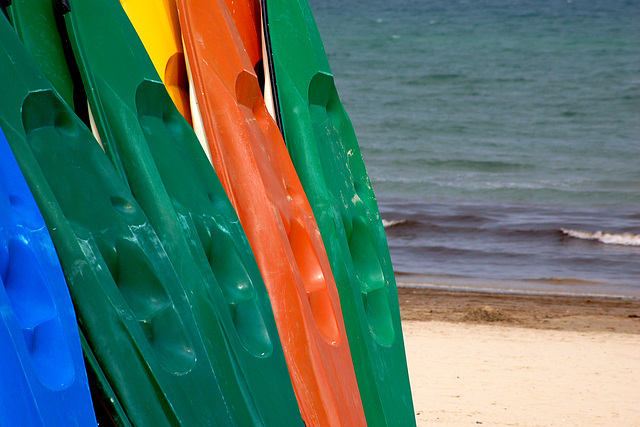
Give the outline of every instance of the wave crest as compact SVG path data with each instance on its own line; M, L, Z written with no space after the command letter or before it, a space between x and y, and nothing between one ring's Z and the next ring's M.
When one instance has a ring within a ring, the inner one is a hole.
M628 246L640 246L640 234L624 233L619 234L600 231L592 232L583 231L567 229L562 228L561 232L566 235L574 238L586 240L595 240L605 244L621 245Z
M382 223L384 228L388 228L401 224L405 223L408 221L406 219L398 220L388 220L382 219Z

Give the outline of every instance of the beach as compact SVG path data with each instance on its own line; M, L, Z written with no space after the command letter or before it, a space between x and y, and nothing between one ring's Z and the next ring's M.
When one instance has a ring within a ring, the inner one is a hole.
M399 287L399 296L417 425L574 426L640 426L640 248L638 172L637 115L640 97L637 61L640 11L633 2L615 0L590 2L542 0L415 1L410 0L358 2L310 0L340 96L352 120L380 210Z
M640 300L634 299L504 294L399 287L399 295L408 365L418 426L442 425L447 426L481 425L506 426L640 426L640 326Z

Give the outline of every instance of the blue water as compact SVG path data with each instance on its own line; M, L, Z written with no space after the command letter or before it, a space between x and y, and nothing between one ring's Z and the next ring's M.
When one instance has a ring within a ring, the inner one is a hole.
M640 297L640 5L637 1L537 0L433 0L310 1L325 45L341 97L352 119L385 222L392 258L399 282L529 292L614 295Z

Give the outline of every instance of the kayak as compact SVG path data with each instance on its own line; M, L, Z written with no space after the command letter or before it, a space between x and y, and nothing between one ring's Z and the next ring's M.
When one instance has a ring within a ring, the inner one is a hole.
M354 365L368 424L405 426L416 424L403 341L396 284L380 213L351 122L339 98L320 36L307 0L266 0L262 2L266 23L264 27L271 82L273 86L285 141L316 218L337 284Z
M53 17L53 8L48 4L41 2L32 2L28 0L12 0L7 3L7 12L20 38L26 45L31 46L30 52L38 64L46 63L47 67L42 69L45 75L68 105L74 108L78 92L75 88L77 81L73 79L80 76L72 76L72 72L67 65L64 55L59 55L64 49L63 42L57 33L56 23ZM38 39L46 39L48 43L38 43ZM50 19L41 19L40 16L46 16Z
M115 164L123 164L122 175L156 231L187 292L188 300L210 356L223 393L236 420L241 425L303 425L279 338L268 294L249 244L234 209L191 128L174 106L133 28L119 3L108 0L95 0L90 3L79 1L70 2L70 10L64 16L76 63L80 71L98 132L106 151Z
M259 1L247 1L223 0L226 7L222 12L230 14L237 32L242 42L249 60L253 66L258 78L262 72L262 53L260 40L261 8Z
M95 126L78 68L74 62L66 60L73 57L70 41L62 20L62 13L69 5L64 0L55 6L51 1L11 0L6 7L11 22L18 35L41 70L54 89L81 120L93 129ZM118 163L114 165L120 173L122 166ZM102 147L102 144L96 131L95 137Z
M2 380L0 384L0 425L7 426L27 425L34 426L57 425L96 425L74 310L58 258L42 217L3 134L0 129L0 283L0 355L2 370Z
M365 421L334 281L312 212L277 127L266 109L252 61L245 48L232 16L223 1L192 0L177 2L185 50L205 131L202 143L209 146L214 166L238 214L254 252L271 298L280 337L302 415L307 425L364 425Z
M191 119L188 82L185 66L177 12L176 8L169 2L149 0L119 0L131 23L134 27L166 88L176 107L187 121L191 124Z
M116 170L87 128L52 88L7 21L0 19L0 67L4 75L0 82L0 124L38 204L55 245L75 308L88 367L93 378L99 381L95 389L105 393L100 400L110 411L122 409L111 417L120 425L174 426L179 425L238 425L222 392L191 310L184 287L170 262L163 246L147 218Z

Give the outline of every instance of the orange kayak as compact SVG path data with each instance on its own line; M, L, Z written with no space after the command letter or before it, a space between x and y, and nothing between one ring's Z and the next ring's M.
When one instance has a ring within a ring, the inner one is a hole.
M243 42L247 54L252 65L257 69L263 56L260 43L261 35L258 30L261 25L261 6L258 0L253 1L224 0L228 10L230 13L236 28L238 34ZM256 70L259 74L262 71Z
M275 318L300 410L307 425L366 425L365 418L349 349L336 286L315 219L276 124L266 109L253 63L245 48L232 14L223 0L178 0L178 5L185 50L204 127L204 137L211 152L213 164L239 216L257 260L271 299Z

